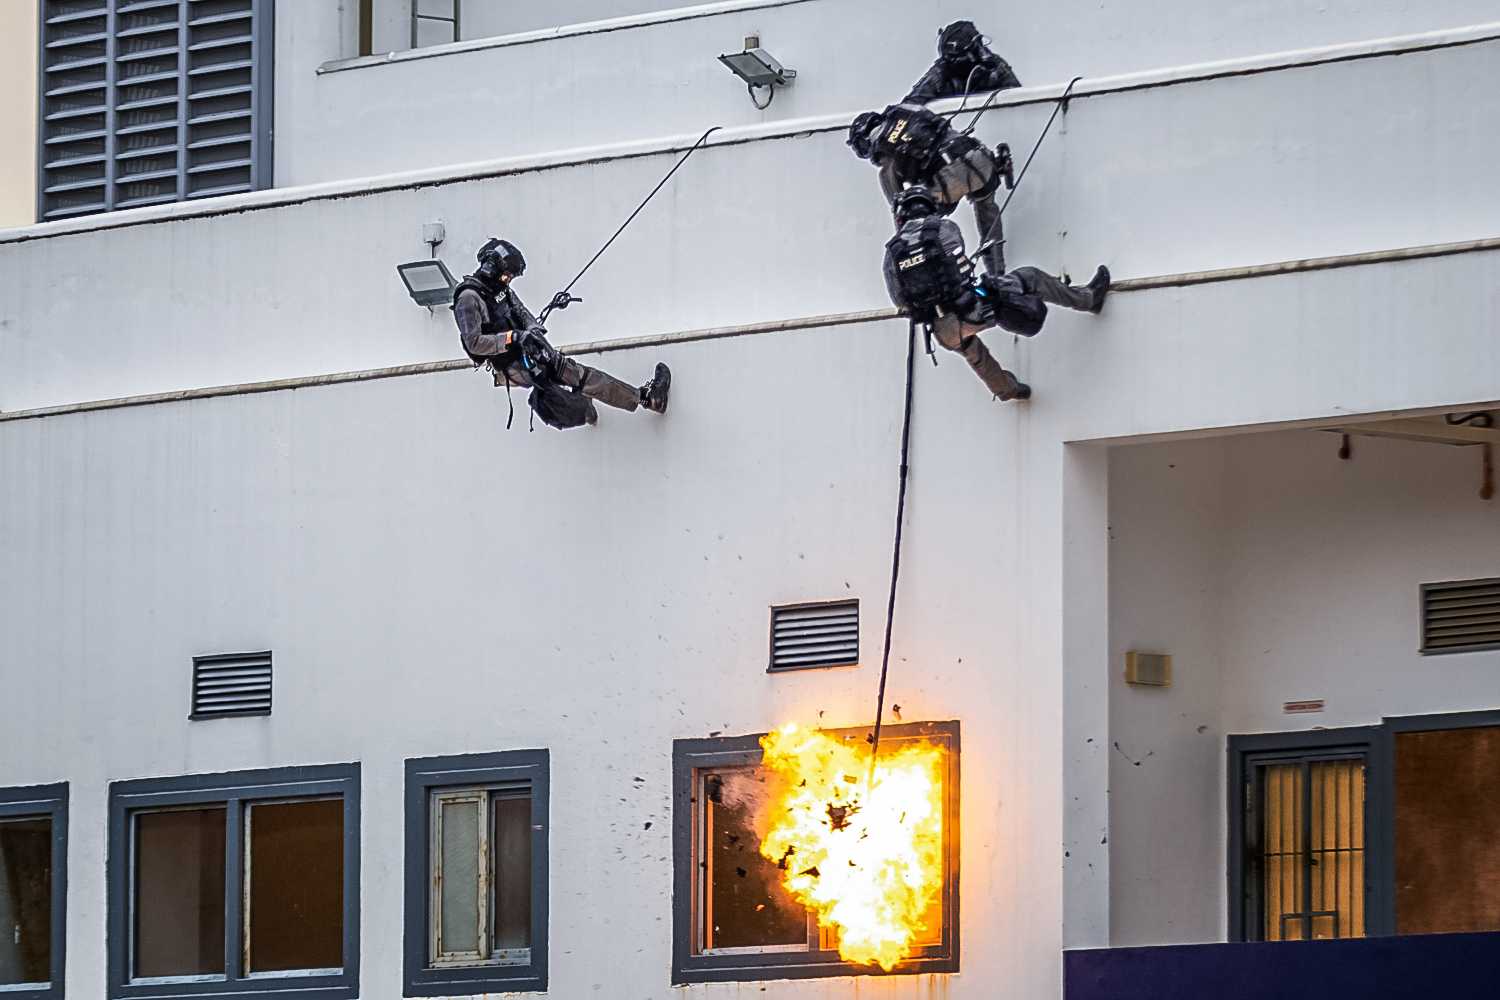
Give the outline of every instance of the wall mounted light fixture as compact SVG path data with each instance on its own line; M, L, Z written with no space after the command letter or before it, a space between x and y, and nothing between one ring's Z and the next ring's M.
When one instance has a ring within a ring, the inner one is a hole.
M747 88L756 107L762 110L769 106L774 97L776 86L787 86L797 77L797 71L784 67L761 46L758 34L745 37L743 51L737 53L721 54L719 60L747 84ZM760 103L755 94L758 88L766 88L769 92L764 104Z

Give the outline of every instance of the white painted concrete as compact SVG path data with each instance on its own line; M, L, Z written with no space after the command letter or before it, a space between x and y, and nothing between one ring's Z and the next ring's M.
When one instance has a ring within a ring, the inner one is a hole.
M1353 461L1339 461L1337 435L1297 432L1117 449L1112 454L1110 489L1111 740L1119 743L1110 760L1112 944L1121 945L1223 940L1226 924L1224 755L1226 734L1378 724L1382 717L1500 707L1500 652L1419 656L1419 584L1500 574L1500 509L1479 498L1479 449L1355 437ZM1131 689L1119 677L1128 648L1173 653L1175 685L1169 690ZM1324 698L1325 713L1285 716L1283 702Z
M1034 8L1000 3L983 9L961 0L814 0L744 12L725 4L727 13L600 34L590 34L326 74L313 72L322 62L354 54L326 5L281 3L278 7L277 184L292 184L688 132L711 126L785 120L883 106L905 94L935 56L935 31L948 21L968 16L989 33L1024 83L1032 85L1441 29L1496 20L1493 0L1445 0L1417 5L1404 0L1341 0L1315 5L1289 0L1207 6L1190 0L1144 3L1073 0L1050 5L1040 17ZM752 33L800 77L764 112L755 111L739 82L715 60ZM644 7L671 8L669 0L591 0L563 6L586 17L633 13ZM408 45L407 24L399 15L376 40L376 51ZM525 5L548 27L555 5ZM1382 166L1399 157L1378 152L1370 160ZM288 35L299 40L294 54L286 45ZM1394 148L1410 153L1416 139ZM1359 92L1335 89L1330 98ZM1220 107L1226 121L1238 112Z

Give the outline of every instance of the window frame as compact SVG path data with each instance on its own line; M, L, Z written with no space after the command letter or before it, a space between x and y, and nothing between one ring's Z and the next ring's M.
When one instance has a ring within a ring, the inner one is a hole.
M1253 779L1256 767L1276 763L1293 763L1361 756L1366 766L1364 817L1365 924L1366 936L1377 936L1382 925L1378 880L1374 875L1382 845L1377 831L1384 808L1377 800L1379 727L1353 727L1229 737L1229 863L1228 867L1229 941L1262 941L1261 892L1250 876L1255 869L1251 855L1248 819L1259 810L1251 810L1249 800L1259 786Z
M347 763L115 781L109 787L107 901L107 934L108 996L113 1000L153 1000L183 996L250 997L294 989L300 1000L352 1000L358 995L360 963L360 764ZM341 798L343 805L343 967L339 970L298 970L255 973L246 971L246 941L249 913L243 903L249 873L246 825L253 805ZM133 947L135 817L136 813L221 805L225 808L225 973L132 979Z
M0 788L0 821L47 818L51 821L50 978L46 983L30 983L7 986L0 985L0 996L8 1000L63 1000L65 993L68 812L69 788L67 781L51 784Z
M960 968L960 727L957 721L897 724L882 727L882 744L928 738L940 740L948 745L944 811L944 911L942 941L937 954L920 956L904 961L888 973L878 967L848 963L831 950L788 950L784 947L719 949L713 954L695 953L699 899L697 776L702 770L760 766L763 755L759 742L763 734L673 740L673 944L672 985L864 976L893 976L958 972ZM835 735L867 735L867 728L825 730ZM809 919L810 935L817 925Z
M407 759L405 763L405 838L404 861L403 997L444 997L506 992L543 992L548 987L548 869L550 754L545 748ZM503 960L428 962L429 950L436 947L431 870L435 828L432 805L439 793L483 792L486 838L488 842L496 793L524 782L529 784L531 807L531 941L529 962L507 964Z

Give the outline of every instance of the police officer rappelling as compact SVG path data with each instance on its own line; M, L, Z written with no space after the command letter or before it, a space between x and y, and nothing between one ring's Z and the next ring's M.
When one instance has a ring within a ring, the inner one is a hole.
M958 225L938 214L938 204L930 190L919 186L901 191L896 204L897 233L886 245L884 276L891 299L945 348L962 354L987 388L1000 400L1030 399L1032 389L1000 365L977 335L994 326L1028 338L1041 330L1049 303L1098 314L1104 303L1110 283L1109 270L1101 265L1087 286L1073 286L1034 267L1022 267L1008 273L991 273L976 277Z
M525 260L520 250L508 241L492 237L477 251L478 268L456 287L454 313L464 351L476 367L487 366L494 376L495 386L532 388L528 404L545 423L561 429L597 422L596 400L629 412L641 407L660 414L667 411L671 373L665 364L657 363L652 380L638 388L559 353L546 338L546 331L512 288L511 281L525 273ZM573 299L564 291L553 300L553 308L565 308Z
M967 197L972 205L978 229L988 244L977 252L990 272L998 275L1004 271L999 209L994 198L1003 178L1008 188L1014 188L1013 163L1009 146L1002 142L993 151L972 136L953 130L948 119L918 104L903 104L859 115L850 126L847 142L856 155L878 167L882 190L891 206L905 187L919 185L930 189L941 215L950 214L960 200Z

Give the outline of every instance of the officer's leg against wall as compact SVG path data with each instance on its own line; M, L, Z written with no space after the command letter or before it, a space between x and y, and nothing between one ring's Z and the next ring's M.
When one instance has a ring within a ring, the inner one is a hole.
M572 388L582 388L584 395L610 406L629 411L635 411L640 406L640 390L600 370L583 365L573 359L564 357L559 362L559 374L563 384Z
M1052 275L1033 267L1019 267L1012 274L1021 282L1028 293L1038 296L1045 302L1080 311L1091 311L1095 300L1094 292L1088 288L1069 285Z
M978 324L966 323L956 316L947 313L932 324L934 337L943 348L961 354L992 394L1002 400L1009 400L1017 395L1020 384L1015 376L1000 365L977 334L988 327Z

